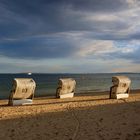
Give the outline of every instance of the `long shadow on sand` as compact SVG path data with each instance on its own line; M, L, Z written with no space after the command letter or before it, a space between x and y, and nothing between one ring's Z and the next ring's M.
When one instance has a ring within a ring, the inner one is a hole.
M73 100L66 100L64 99L62 100L54 98L54 102L52 97L51 101L53 102L40 103L36 103L31 105L25 105L28 106L35 106L46 105L50 105L54 104L54 105L58 104L62 104L73 103L80 102L78 103L83 102L87 102L94 101L94 102L98 101L109 100L109 99L107 96L106 98L92 99L77 100L75 100L71 99ZM1 107L9 107L8 104L3 104L1 105L0 106Z
M9 140L34 140L38 139L45 140L98 140L140 140L140 123L139 119L140 109L140 102L134 102L130 103L122 103L107 105L102 105L86 107L77 107L70 106L74 104L68 104L67 109L63 111L51 112L45 112L41 105L37 105L32 111L30 106L26 106L26 108L22 107L17 107L21 112L17 112L16 107L14 113L18 114L18 117L10 119L4 119L4 118L0 120L0 139ZM25 108L29 114L23 114ZM42 106L46 108L48 106ZM7 109L5 107L5 112ZM11 109L13 110L13 108L8 108Z

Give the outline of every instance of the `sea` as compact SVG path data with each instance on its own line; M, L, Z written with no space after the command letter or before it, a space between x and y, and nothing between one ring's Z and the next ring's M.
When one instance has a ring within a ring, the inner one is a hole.
M0 74L0 99L8 99L9 97L10 92L12 88L13 79L16 78L32 78L35 80L36 84L35 97L50 96L52 95L53 97L56 93L56 89L58 84L58 80L61 78L74 78L76 81L76 89L75 93L77 94L90 93L94 94L95 93L101 93L101 91L109 91L111 86L112 86L112 76L122 75L127 76L131 79L132 83L131 84L131 89L140 89L140 73L107 73L81 74L51 74L33 73L30 75L29 75L26 73L20 73L16 74Z

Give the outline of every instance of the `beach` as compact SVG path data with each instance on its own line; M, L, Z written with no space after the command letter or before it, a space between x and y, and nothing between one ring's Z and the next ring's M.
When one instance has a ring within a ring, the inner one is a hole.
M31 140L39 139L42 140L139 140L140 138L140 90L131 91L129 99L122 99L118 100L114 99L109 99L109 92L103 92L98 95L90 94L77 94L74 98L68 99L55 99L53 96L49 97L35 98L32 105L20 106L7 106L8 100L0 100L0 139L11 140L24 140L22 139Z

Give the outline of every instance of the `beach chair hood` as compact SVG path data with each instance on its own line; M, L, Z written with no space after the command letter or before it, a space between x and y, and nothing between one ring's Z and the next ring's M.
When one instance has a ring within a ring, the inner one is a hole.
M125 85L130 86L131 81L128 77L124 76L113 76L112 78L112 82L114 86L118 86Z

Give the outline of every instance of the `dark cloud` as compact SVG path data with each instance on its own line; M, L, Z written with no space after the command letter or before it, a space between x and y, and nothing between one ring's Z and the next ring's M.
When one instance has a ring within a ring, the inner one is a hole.
M9 40L1 41L0 44L0 53L1 55L15 58L34 59L51 58L62 58L72 56L74 51L78 51L76 50L77 48L67 39L63 40L63 39L55 37L55 38L37 38L32 37L34 38L30 38L18 40Z
M123 51L118 51L110 53L108 53L104 54L100 57L105 60L110 60L108 59L113 60L119 60L117 61L121 60L119 61L126 60L131 61L131 62L139 65L140 63L140 55L139 54L140 50L140 46L139 48L131 52L127 52L127 47L126 49L126 53L125 51L121 52Z
M1 27L2 29L0 36L0 37L5 36L5 37L18 36L23 36L33 34L45 34L54 32L75 31L91 31L96 32L96 30L101 31L97 29L96 28L101 25L98 24L104 24L105 28L119 28L123 25L111 24L111 26L107 23L102 22L98 23L94 22L90 23L83 18L89 14L86 12L93 12L94 14L98 12L103 13L106 11L110 13L111 12L119 11L129 6L127 4L124 0L116 0L112 2L112 0L79 0L58 0L60 1L54 0L23 0L1 0L0 4L1 3L2 7L0 16L3 21L0 25L0 29ZM120 26L118 27L111 27L112 26ZM109 27L105 27L108 25Z
M126 18L130 15L124 16L116 15L128 9L129 9L129 4L124 0L61 0L1 0L0 3L1 7L0 8L0 54L5 56L17 58L30 58L34 59L45 58L62 58L73 55L79 48L82 44L78 41L83 40L86 42L88 39L99 40L113 40L139 39L139 33L135 34L128 30L133 24L131 20ZM65 36L53 37L49 37L53 34L58 34L63 32L67 33L72 32L80 32L85 34L78 40L74 41L76 37L74 36L69 39ZM105 18L100 21L95 18L100 16L97 14L105 14ZM110 13L117 17L117 19L113 20L112 16L109 17ZM47 37L37 37L35 36L47 35ZM79 46L77 45L79 42ZM126 20L124 18L125 16Z
M117 11L121 9L129 7L125 0L116 0L112 2L112 0L101 0L103 1L95 0L61 0L31 0L33 1L25 0L1 0L1 3L5 5L5 7L7 7L11 10L15 12L20 12L22 14L35 14L33 15L39 14L43 12L44 12L45 8L50 8L50 6L53 10L53 7L59 7L64 9L69 8L74 8L76 10L85 10L85 11L89 10L97 12L98 11L108 11L108 12L116 10Z
M85 0L87 1L83 0L72 0L71 3L70 3L75 10L79 10L98 12L113 12L121 10L124 8L128 7L127 6L126 2L123 0L114 0L116 1L108 0Z
M139 64L140 62L140 58L139 51L140 53L140 48L138 49L136 49L138 50L130 53L125 53L127 54L122 53L118 54L118 57L121 58L132 61L134 63Z

